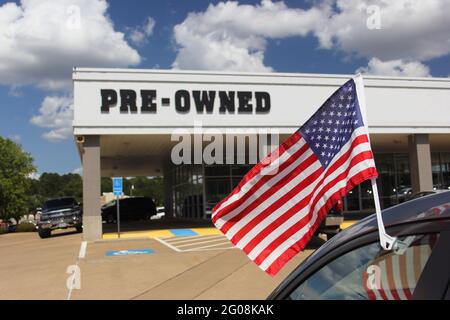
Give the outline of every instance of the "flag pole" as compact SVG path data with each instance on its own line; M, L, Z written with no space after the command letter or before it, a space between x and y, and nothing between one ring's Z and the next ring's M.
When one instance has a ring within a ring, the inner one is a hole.
M397 241L397 238L391 236L386 233L382 216L381 212L381 208L379 198L378 190L375 178L372 178L371 181L374 199L376 214L378 229L379 233L380 243L384 250L393 250L395 245Z
M397 238L391 236L386 233L382 216L378 190L376 182L376 178L372 178L371 183L374 199L379 237L380 242L381 246L384 250L398 250L398 246L399 242ZM362 76L359 72L355 77L354 80L357 92L358 101L359 103L363 119L364 125L366 128L368 138L370 142L369 132L366 117L366 110L365 97L364 86Z

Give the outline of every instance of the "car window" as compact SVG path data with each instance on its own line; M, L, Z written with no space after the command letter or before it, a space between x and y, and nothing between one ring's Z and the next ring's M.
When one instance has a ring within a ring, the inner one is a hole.
M48 200L44 203L43 208L44 209L54 209L66 206L71 206L76 204L76 203L75 199L71 198L59 198L61 199L56 199Z
M391 251L383 251L378 242L358 248L339 257L320 269L306 280L289 295L288 299L297 300L315 299L386 300L406 300L411 299L418 280L437 240L438 234L409 236L401 239L407 243L406 249L401 253L395 253Z

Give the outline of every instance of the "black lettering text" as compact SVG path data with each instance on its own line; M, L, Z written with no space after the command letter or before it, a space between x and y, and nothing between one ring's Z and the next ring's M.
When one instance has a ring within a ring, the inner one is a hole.
M250 103L252 96L252 92L248 92L244 91L245 92L238 92L239 107L238 110L239 113L251 113L253 109L252 104Z
M212 113L213 111L216 92L214 91L193 91L193 97L197 112L199 113L203 113L205 108L207 113Z
M175 94L175 109L179 112L184 113L189 112L190 108L190 95L188 91L184 90L178 90Z
M141 90L141 97L142 101L141 110L142 113L155 113L157 110L157 106L154 100L156 99L156 90Z
M222 113L226 113L227 111L230 113L234 113L235 111L235 92L233 91L229 91L228 93L224 91L219 91L219 95L220 103L219 112Z
M120 112L123 113L128 113L129 111L132 113L137 113L136 98L136 92L132 90L120 90L121 101Z
M266 113L270 112L271 104L270 96L269 93L265 92L255 92L256 107L255 109L256 113Z
M102 113L109 113L110 106L111 107L112 107L116 106L117 102L117 93L115 90L109 89L101 89L101 97L102 101L101 110Z

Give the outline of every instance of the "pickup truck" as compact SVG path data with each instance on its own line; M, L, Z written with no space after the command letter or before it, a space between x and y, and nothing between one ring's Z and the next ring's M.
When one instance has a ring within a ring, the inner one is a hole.
M343 205L342 200L339 200L337 204L330 210L325 218L320 225L316 232L316 236L320 233L327 235L327 240L331 239L335 235L341 231L341 225L344 221L344 217L342 213L343 209Z
M82 233L82 210L80 205L74 198L68 197L63 198L49 199L44 203L43 207L37 210L40 216L37 226L39 236L42 238L47 238L51 236L52 230L72 228L75 228L77 232Z

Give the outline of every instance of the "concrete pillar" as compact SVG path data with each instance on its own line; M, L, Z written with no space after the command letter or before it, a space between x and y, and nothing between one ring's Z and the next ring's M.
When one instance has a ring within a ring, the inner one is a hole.
M163 172L164 176L164 198L165 218L169 219L173 217L173 209L172 178L172 170L171 166L167 165L166 165Z
M85 141L83 145L83 154L82 156L83 172L83 235L85 240L90 241L100 240L102 237L102 227L101 210L100 195L101 191L100 150L100 136L94 135L90 136L85 136Z
M409 153L410 167L411 181L413 192L425 191L433 189L432 173L431 154L428 134L415 134L408 137L409 141Z

